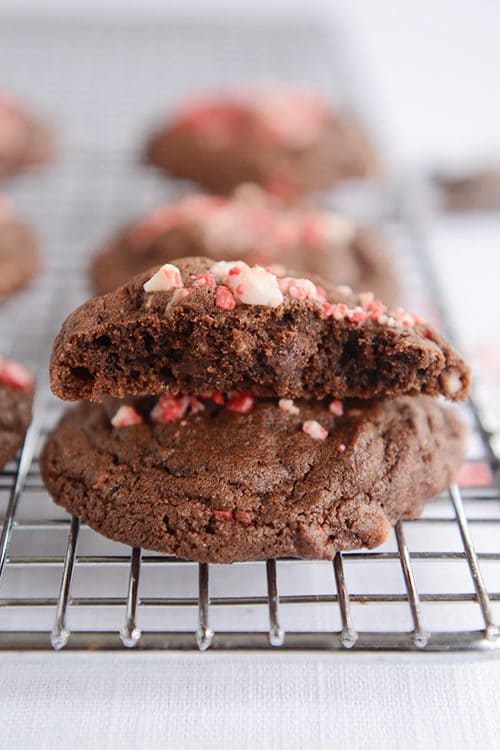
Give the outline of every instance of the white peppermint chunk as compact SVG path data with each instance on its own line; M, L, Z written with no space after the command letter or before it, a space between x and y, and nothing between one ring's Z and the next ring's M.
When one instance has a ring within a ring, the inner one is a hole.
M174 265L166 263L144 285L143 288L146 293L161 291L169 291L174 288L178 288L183 287L183 281L179 269Z
M217 283L226 283L227 278L229 274L230 269L235 268L248 268L248 265L242 261L219 261L211 265L210 272L214 277Z
M462 382L459 373L453 370L443 377L445 389L445 392L449 395L454 395L458 393L462 390Z
M275 275L259 266L249 267L247 266L239 269L239 273L229 273L225 283L232 291L236 301L244 304L277 307L283 302L283 296L278 284L278 281Z

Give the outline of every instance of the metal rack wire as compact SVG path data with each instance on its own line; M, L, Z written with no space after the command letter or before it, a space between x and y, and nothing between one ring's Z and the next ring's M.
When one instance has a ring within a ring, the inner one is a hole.
M59 165L43 174L24 177L8 186L14 202L40 229L45 249L45 272L37 283L0 310L0 349L26 362L39 373L33 422L20 457L0 474L0 511L4 517L0 548L0 649L287 649L426 651L494 651L500 648L498 623L500 612L500 534L493 545L485 530L500 526L500 494L493 477L498 469L497 437L484 408L473 405L463 413L475 427L466 473L461 482L428 506L420 520L398 523L390 540L380 550L337 554L333 563L279 560L225 566L196 564L133 549L106 540L52 504L41 483L37 456L45 435L57 418L61 408L48 394L46 368L51 342L63 316L87 296L85 268L89 251L122 219L151 205L179 190L136 165L129 144L139 144L150 123L179 92L272 73L277 78L311 81L331 92L332 78L347 81L350 74L337 42L333 58L331 40L319 27L280 27L279 34L269 26L201 26L172 23L166 28L136 25L133 29L64 23L28 24L11 21L0 28L0 60L4 84L54 114L66 134ZM430 272L422 260L422 238L415 218L405 217L386 223L418 309L428 306ZM337 98L348 98L338 89Z

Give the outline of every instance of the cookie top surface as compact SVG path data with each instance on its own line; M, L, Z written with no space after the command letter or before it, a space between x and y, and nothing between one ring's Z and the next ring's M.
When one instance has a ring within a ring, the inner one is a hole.
M0 193L0 302L8 297L19 289L27 285L39 269L39 253L38 244L32 230L17 219L6 199Z
M101 533L128 544L208 562L226 562L282 556L331 559L336 551L375 546L384 541L396 520L418 516L425 501L445 488L463 460L463 428L451 411L429 397L400 397L386 402L271 401L235 399L234 393L218 405L211 399L162 397L158 402L148 399L102 405L84 403L69 411L49 438L41 459L43 479L55 500Z
M264 85L186 102L152 137L147 147L146 160L172 174L194 180L217 192L226 192L243 182L251 181L262 185L271 192L286 196L329 185L347 177L362 177L377 172L377 162L367 135L358 123L333 111L321 97L312 91L283 86Z
M0 471L6 462L13 458L23 441L25 433L31 419L31 408L33 396L33 379L27 370L17 362L0 356Z
M100 399L103 394L121 397L127 394L157 394L167 391L177 394L242 391L261 396L321 398L326 395L358 398L391 397L405 393L443 394L454 400L463 400L468 393L470 370L453 349L421 320L399 309L390 312L370 294L353 295L349 288L321 286L309 280L278 276L258 266L251 268L241 261L218 262L205 258L185 258L136 277L114 292L90 300L68 316L54 342L50 368L52 392L65 400Z
M8 93L0 90L0 177L12 175L27 167L45 163L53 157L53 143L52 136L48 128L25 109L21 103Z
M397 285L381 240L374 232L363 229L341 214L304 208L285 209L282 204L272 199L256 186L241 187L231 198L196 194L190 195L173 204L161 206L142 219L124 228L101 250L92 263L91 274L95 289L101 294L110 291L127 282L131 277L152 267L180 257L204 255L219 260L236 255L249 264L278 265L292 268L301 275L319 275L332 284L347 284L359 292L369 290L387 302L396 302Z

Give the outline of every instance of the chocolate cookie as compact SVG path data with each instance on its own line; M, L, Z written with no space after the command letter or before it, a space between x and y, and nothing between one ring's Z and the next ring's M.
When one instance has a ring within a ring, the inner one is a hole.
M286 556L330 560L337 551L376 546L384 542L397 519L418 517L425 501L444 489L459 467L463 457L463 428L451 411L427 397L401 397L385 402L329 402L254 401L244 394L233 395L219 405L208 399L161 399L152 410L148 400L117 409L112 423L104 405L83 403L68 411L47 441L41 459L42 478L56 502L106 536L125 543L204 562L223 563Z
M53 140L49 129L23 108L21 104L10 95L5 92L0 91L0 177L12 175L17 173L28 167L43 164L51 160L53 156Z
M0 195L0 303L9 296L28 284L39 270L39 252L37 242L31 229L15 219L5 199Z
M258 183L269 191L286 197L330 186L342 179L371 176L378 171L377 160L367 134L357 120L330 110L326 102L312 92L281 86L256 88L225 95L189 101L170 118L152 137L147 146L145 160L172 175L192 180L216 192L225 193L244 182Z
M33 395L33 379L23 366L9 359L0 357L0 471L7 461L13 458L23 442L25 434L31 420L31 410Z
M347 284L357 291L372 290L376 296L391 304L396 303L398 295L397 284L381 239L372 231L357 227L345 217L331 213L308 210L284 210L273 205L259 188L249 186L231 198L192 194L173 205L162 206L142 220L125 228L100 251L91 265L91 278L97 293L103 294L125 284L131 277L152 267L179 257L203 255L219 260L236 254L250 265L257 263L264 265L283 264L303 276L320 275L333 284Z
M444 200L445 208L450 211L465 211L496 210L500 209L500 166L477 170L459 175L436 175L433 179L435 185L439 188Z
M168 391L180 395L219 391L244 391L260 396L320 398L327 395L358 398L391 397L405 393L443 394L456 401L466 398L470 379L469 368L451 347L424 322L399 308L390 312L370 294L353 295L348 288L321 286L308 280L277 276L261 267L251 268L241 261L217 262L204 258L185 258L133 278L128 284L104 296L91 299L69 315L55 341L50 366L52 391L64 400L100 399L103 394L121 397L127 394L156 394Z

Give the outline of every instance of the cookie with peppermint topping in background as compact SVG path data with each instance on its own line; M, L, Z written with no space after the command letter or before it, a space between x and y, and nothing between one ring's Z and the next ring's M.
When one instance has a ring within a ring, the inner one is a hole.
M26 368L13 360L0 356L0 471L9 460L14 458L24 439L25 434L31 420L31 411L34 388L33 378Z
M23 105L10 94L0 90L0 178L13 175L29 167L44 164L52 160L54 153L53 137L48 127L25 109Z
M398 285L382 237L372 230L358 226L346 217L332 212L303 208L288 209L253 184L240 187L231 197L191 194L174 203L161 206L143 218L125 227L101 249L92 261L90 272L93 286L98 294L106 293L127 282L131 277L152 267L176 258L203 255L219 260L236 256L250 265L260 264L265 266L279 264L291 268L301 276L320 275L333 284L347 284L357 291L371 290L388 304L395 304L398 299Z
M30 283L39 270L39 247L33 231L27 226L16 218L10 205L6 198L0 193L0 303L10 296Z
M218 262L205 258L184 258L139 275L115 291L88 301L68 316L56 338L50 364L51 386L54 394L67 401L83 399L100 400L104 394L120 397L130 393L154 395L167 391L174 395L193 395L206 392L247 392L254 396L286 398L382 398L421 393L462 401L467 397L471 371L454 349L423 321L399 308L390 311L370 293L355 295L346 287L333 287L313 280L275 274L259 265L252 268L241 261Z
M360 123L351 116L334 110L320 95L312 91L282 84L256 86L223 94L188 100L153 134L146 146L145 161L174 176L191 180L215 192L226 194L241 183L252 182L261 185L270 192L291 199L302 193L331 186L344 179L370 177L379 171L378 160L368 134Z
M329 400L284 402L254 399L250 394L216 394L187 397L162 396L157 402L145 398L100 404L84 402L69 410L47 440L41 458L42 477L55 502L107 537L131 545L204 562L223 563L289 556L313 559L332 559L336 551L374 547L384 542L398 519L416 518L426 501L445 489L463 461L464 428L450 409L431 398L402 396L386 401L345 402L329 410Z

